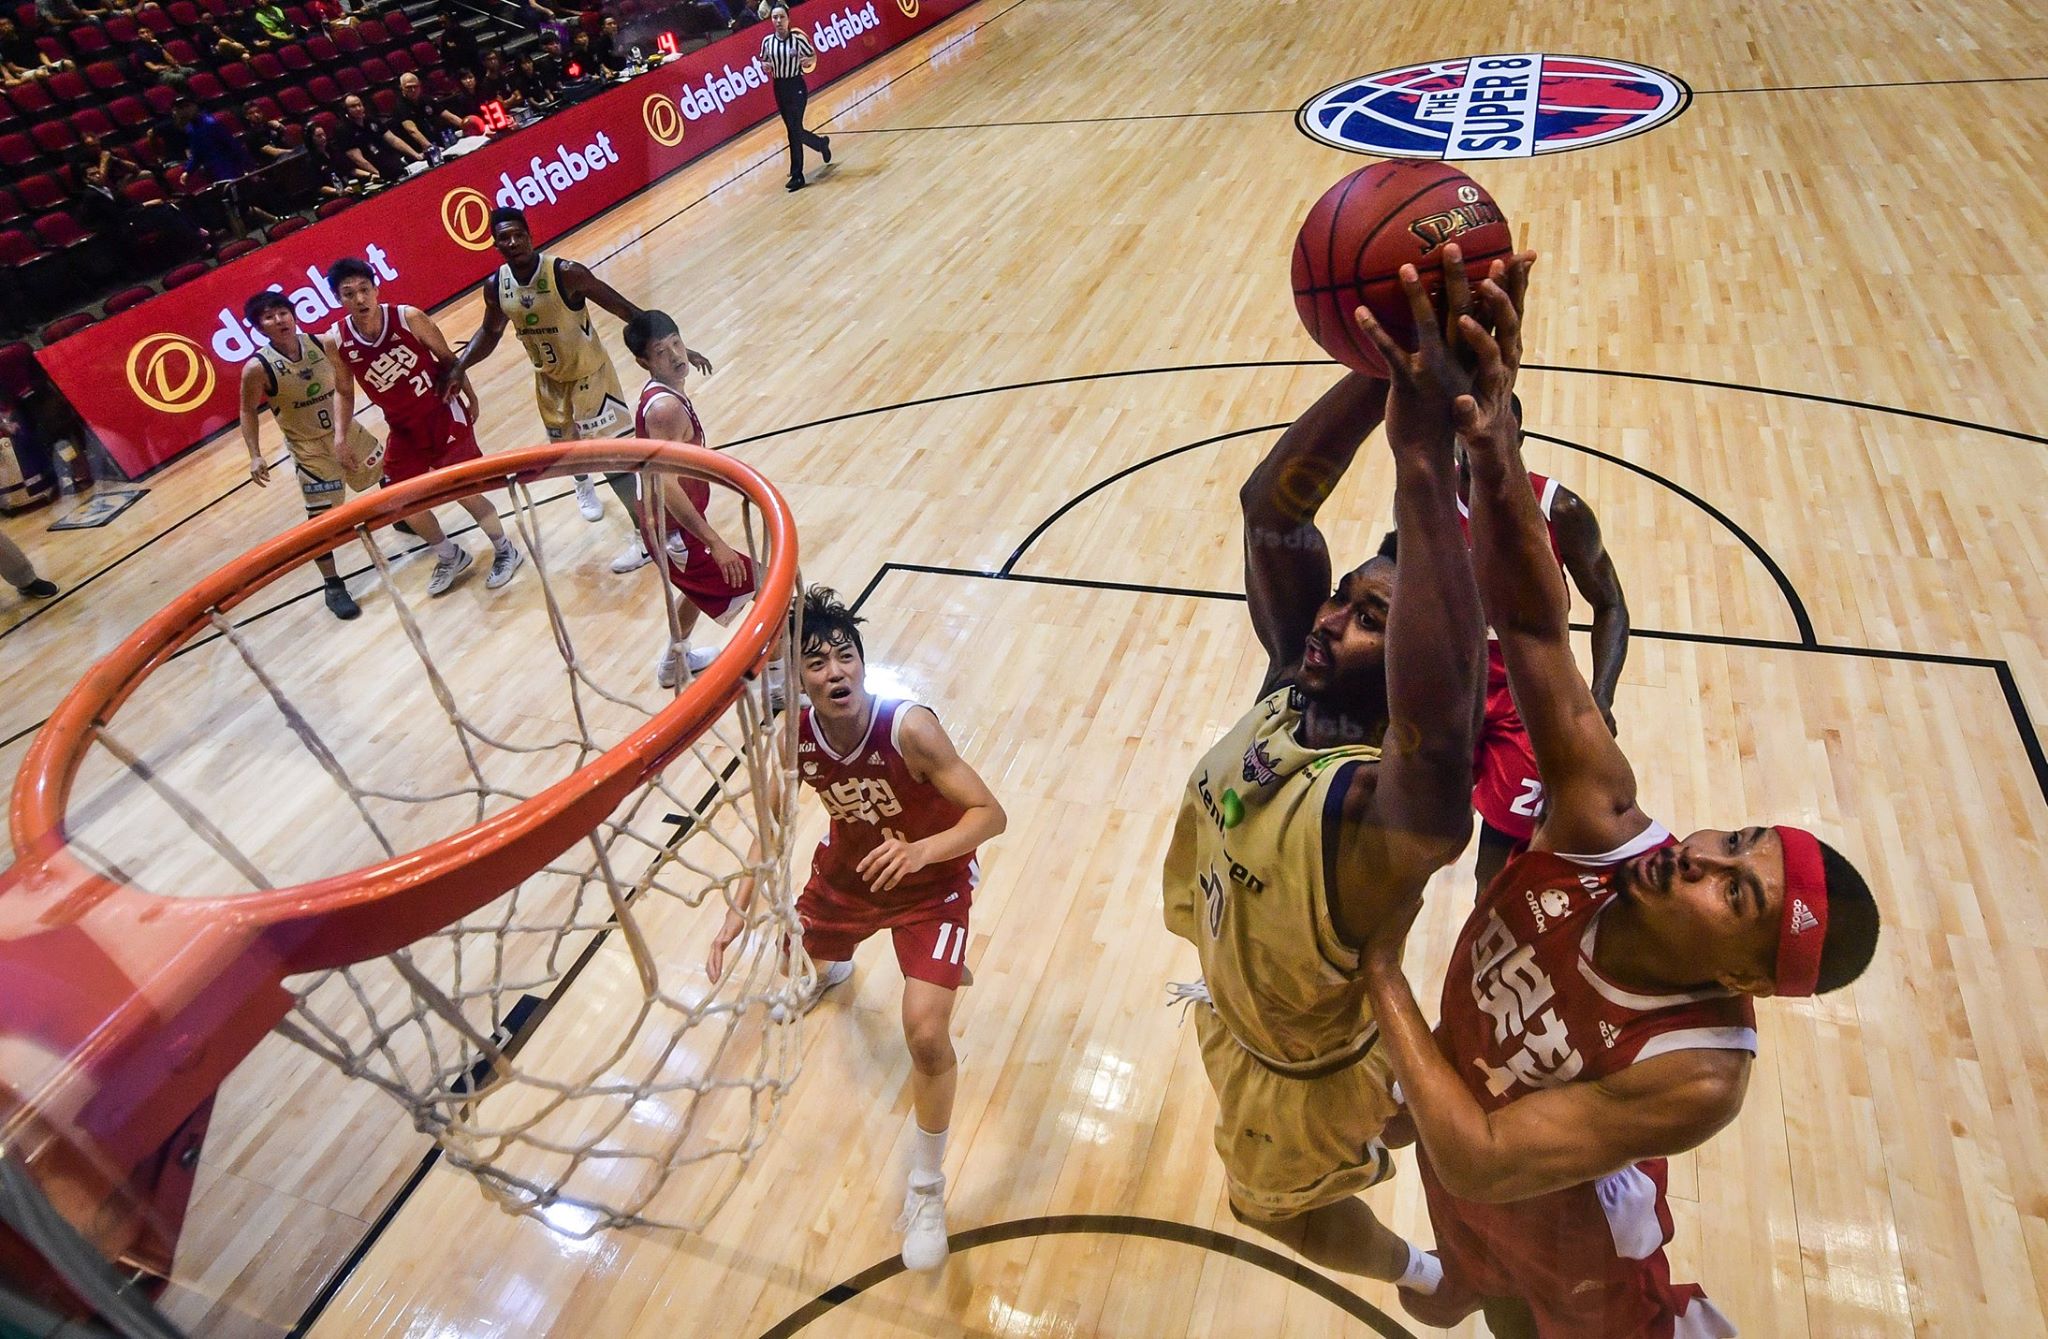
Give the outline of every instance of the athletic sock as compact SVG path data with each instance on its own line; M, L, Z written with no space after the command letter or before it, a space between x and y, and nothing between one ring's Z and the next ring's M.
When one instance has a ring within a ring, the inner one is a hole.
M1434 1295L1443 1278L1443 1269L1440 1259L1435 1255L1408 1244L1409 1258L1407 1266L1397 1283L1397 1287L1424 1295Z
M452 559L456 557L458 552L458 547L453 540L445 538L433 546L433 550L439 558Z
M913 1119L913 1139L911 1151L910 1183L914 1186L927 1186L943 1180L943 1159L949 1131L927 1132Z

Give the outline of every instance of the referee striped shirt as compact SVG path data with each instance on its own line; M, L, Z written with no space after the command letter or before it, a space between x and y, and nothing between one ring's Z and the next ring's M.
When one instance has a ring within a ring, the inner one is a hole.
M812 42L801 29L793 24L787 37L771 32L762 41L760 60L774 79L785 79L802 77L802 64L817 58Z

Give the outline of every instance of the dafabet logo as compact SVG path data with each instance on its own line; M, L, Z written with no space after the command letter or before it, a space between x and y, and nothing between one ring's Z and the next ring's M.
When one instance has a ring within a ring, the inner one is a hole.
M184 336L171 333L159 333L145 337L132 347L125 363L128 381L138 398L159 411L183 414L207 402L216 385L216 371L200 344Z
M905 17L914 18L918 15L920 5L919 0L896 0L897 6Z
M465 249L480 251L489 249L491 245L489 222L491 203L480 191L470 187L458 187L445 194L440 205L441 221L450 238Z
M674 101L666 96L658 93L650 95L644 100L642 110L644 124L651 138L663 146L673 146L681 142L686 132L686 125Z

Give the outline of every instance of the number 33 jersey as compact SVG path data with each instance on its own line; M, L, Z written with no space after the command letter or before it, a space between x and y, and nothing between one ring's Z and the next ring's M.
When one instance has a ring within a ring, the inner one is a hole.
M876 698L869 729L844 756L834 751L814 721L812 709L805 706L800 715L798 754L800 780L819 794L831 818L827 834L816 849L811 875L841 892L880 907L913 906L974 885L979 875L976 852L923 867L886 891L875 892L857 871L861 861L891 835L911 843L952 828L965 813L927 780L917 780L898 743L902 715L921 706L914 702Z

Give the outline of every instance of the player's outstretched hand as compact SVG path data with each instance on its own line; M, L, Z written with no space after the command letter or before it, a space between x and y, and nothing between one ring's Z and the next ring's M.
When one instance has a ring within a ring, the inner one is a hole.
M858 864L856 872L868 883L872 891L883 892L895 887L903 878L924 868L928 863L918 843L908 841L893 835L887 837Z
M714 367L710 360L700 352L692 349L686 351L687 360L692 367L702 375L709 376L715 371Z
M722 977L727 949L744 933L746 926L745 920L738 912L729 910L707 954L706 967L707 976L714 984Z
M1508 262L1496 261L1477 291L1477 313L1458 318L1463 340L1477 358L1469 394L1460 396L1452 407L1458 434L1478 450L1511 446L1518 428L1512 410L1512 396L1522 358L1521 322L1529 272L1536 258L1535 252L1522 252Z
M1457 246L1448 246L1443 264L1449 313L1441 322L1414 265L1403 265L1398 274L1414 320L1414 349L1403 349L1365 307L1358 308L1355 317L1391 372L1386 418L1390 446L1397 451L1447 445L1452 426L1452 402L1471 391L1470 378L1445 338L1446 330L1463 331L1470 305L1470 292Z
M744 588L750 579L746 560L722 541L714 541L709 547L710 555L728 586L735 588Z

